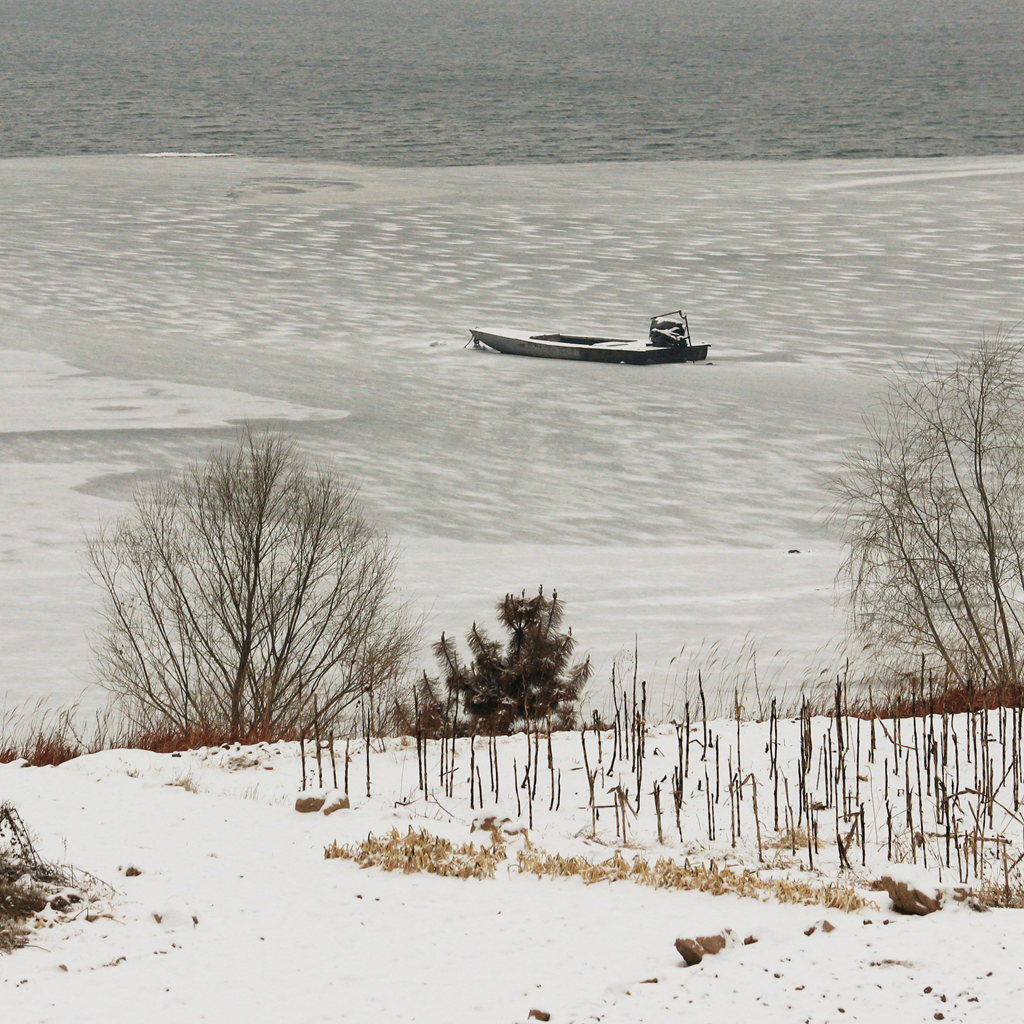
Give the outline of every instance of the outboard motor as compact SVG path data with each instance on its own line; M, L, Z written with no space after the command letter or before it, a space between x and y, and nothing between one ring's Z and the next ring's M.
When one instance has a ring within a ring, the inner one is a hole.
M663 315L652 318L649 335L650 344L662 347L683 348L688 348L690 343L689 331L686 316L680 312L676 314Z

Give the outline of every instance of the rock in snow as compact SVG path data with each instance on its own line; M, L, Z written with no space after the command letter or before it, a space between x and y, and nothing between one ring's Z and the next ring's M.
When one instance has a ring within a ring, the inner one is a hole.
M942 905L942 892L936 888L931 889L930 893L912 885L909 881L895 879L887 874L879 880L879 886L887 892L892 902L892 910L902 914L924 916L939 910Z
M322 807L322 814L329 815L339 810L350 809L350 801L348 796L340 790L336 789L330 789L324 796Z
M697 937L693 939L679 938L675 940L675 948L688 966L695 966L701 962L705 955L715 955L724 949L732 935L731 930L725 929L721 933Z

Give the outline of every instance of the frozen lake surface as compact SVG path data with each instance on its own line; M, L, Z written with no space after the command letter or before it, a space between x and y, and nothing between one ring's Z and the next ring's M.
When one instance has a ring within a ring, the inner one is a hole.
M904 359L951 358L951 349L1024 318L1024 157L795 163L670 163L426 169L390 169L249 159L87 157L0 161L0 369L4 398L0 413L0 677L10 698L77 694L89 680L87 636L99 597L82 575L82 537L97 522L118 512L137 479L175 468L230 437L241 418L282 423L312 455L330 457L359 483L368 506L401 547L401 580L413 605L427 612L426 640L488 619L506 590L557 587L581 647L594 653L600 684L617 650L639 641L642 674L670 689L693 649L755 636L765 661L809 665L841 629L831 607L838 546L826 527L827 481L885 375ZM464 349L468 327L505 324L642 337L648 315L681 305L689 311L695 340L711 345L712 365L636 368L518 359Z

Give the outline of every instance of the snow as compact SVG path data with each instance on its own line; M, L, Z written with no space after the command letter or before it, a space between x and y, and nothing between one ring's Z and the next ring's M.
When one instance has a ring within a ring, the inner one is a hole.
M694 1012L708 1022L878 1021L898 1006L907 1019L991 1022L1016 1020L1023 987L1018 953L1024 930L1021 913L994 909L983 916L953 901L928 918L904 918L888 910L886 896L863 888L882 866L879 845L852 879L876 905L854 913L764 900L652 889L625 881L587 885L575 878L539 878L500 868L493 879L461 879L359 868L350 860L323 858L324 847L411 827L484 846L489 833L471 830L473 819L491 812L517 821L512 793L473 811L465 793L467 741L460 741L452 796L416 789L415 744L390 740L372 753L372 798L365 797L361 744L351 750L350 810L299 815L291 808L301 777L296 744L205 750L176 756L112 750L47 769L0 766L0 794L15 802L42 852L85 869L116 888L89 922L82 913L40 925L27 948L0 960L5 1019L66 1024L104 1020L200 1021L302 1022L347 1020L429 1022L525 1021L530 1008L545 1010L555 1022L669 1022ZM550 813L542 777L529 841L536 848L603 859L615 850L613 821L603 814L596 841L590 840L578 734L553 737L554 763L563 770L563 805ZM659 846L649 797L626 856L676 857L755 867L748 816L745 842L709 844L699 836L700 799L686 800L683 843L672 834ZM674 939L720 933L727 927L735 934L724 951L686 969L674 948ZM765 757L756 742L764 728L750 724L744 737L750 769L762 780L762 826L770 834ZM500 773L527 741L521 735L497 742ZM795 865L766 872L806 880L835 878L834 863L819 876ZM668 750L676 735L671 728L651 731L647 751ZM733 723L712 723L725 751ZM796 723L781 723L784 745L797 734ZM437 779L437 745L428 754L430 777ZM523 848L522 835L507 836L509 850ZM936 873L918 870L915 877L935 884ZM830 724L818 719L813 728L821 736ZM612 739L604 734L606 767Z

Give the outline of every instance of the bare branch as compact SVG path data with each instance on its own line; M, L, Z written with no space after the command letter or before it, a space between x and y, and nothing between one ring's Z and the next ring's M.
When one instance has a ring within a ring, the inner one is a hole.
M103 684L121 700L135 719L181 730L212 726L237 739L283 733L304 727L310 695L316 692L321 725L328 724L361 695L403 678L416 647L418 630L395 597L396 562L385 537L365 520L353 487L325 468L311 466L288 439L246 431L238 442L176 478L137 493L133 512L91 539L87 548L95 580L108 595L104 627L94 651Z
M847 550L840 577L848 588L854 625L878 645L898 653L932 652L952 679L1018 683L1024 618L1024 389L1021 345L1004 333L983 341L956 366L904 373L892 380L878 420L868 423L868 441L848 456L836 484L835 516L842 524Z

